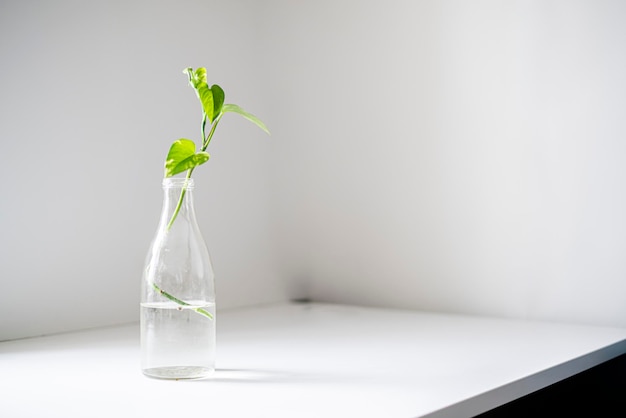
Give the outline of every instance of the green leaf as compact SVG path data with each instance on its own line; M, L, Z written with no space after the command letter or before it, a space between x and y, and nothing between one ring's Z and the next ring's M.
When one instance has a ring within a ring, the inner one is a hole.
M182 138L181 139L174 141L169 150L165 163L165 177L169 177L190 169L202 164L209 160L210 157L208 153L204 152L200 152L196 153L196 146L194 142L188 139Z
M211 90L213 97L213 109L214 107L212 118L214 119L221 113L225 98L225 94L222 88L218 85L211 86Z
M209 123L212 123L214 118L214 102L213 93L206 83L204 83L199 85L196 89L197 94L201 102L204 111L209 119Z
M214 119L219 113L224 100L224 91L218 86L209 87L207 82L206 73L206 69L202 67L195 70L189 67L182 71L187 74L189 79L189 82L194 89L201 103L204 112L207 116L210 123L212 123ZM217 96L218 106L215 106L214 99L214 91Z
M222 113L231 112L237 113L255 124L264 131L268 134L270 134L269 130L261 120L257 117L247 112L243 109L237 105L233 104L225 104L222 108Z

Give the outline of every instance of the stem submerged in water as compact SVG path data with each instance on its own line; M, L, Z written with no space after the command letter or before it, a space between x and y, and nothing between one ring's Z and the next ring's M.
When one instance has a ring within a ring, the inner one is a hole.
M152 283L153 288L162 295L168 299L182 306L193 306L185 301L179 299L165 291L160 288L156 283ZM214 316L209 312L202 308L192 308L192 310L202 315L207 317L212 320Z

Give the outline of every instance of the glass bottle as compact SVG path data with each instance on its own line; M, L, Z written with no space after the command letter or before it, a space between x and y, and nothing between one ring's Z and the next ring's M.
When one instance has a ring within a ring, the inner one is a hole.
M140 318L141 336L141 367L144 374L151 377L170 379L191 379L207 377L215 370L215 304L214 275L208 251L196 221L192 195L194 184L193 179L179 178L165 178L163 182L164 198L160 222L146 259L141 288Z

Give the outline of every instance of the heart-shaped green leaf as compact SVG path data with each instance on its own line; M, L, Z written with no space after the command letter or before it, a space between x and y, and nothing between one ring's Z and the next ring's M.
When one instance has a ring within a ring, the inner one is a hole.
M170 177L182 172L188 170L204 163L210 159L209 153L201 152L196 153L196 146L194 142L188 139L182 138L173 142L168 153L165 164L165 177Z
M212 85L211 89L213 101L213 112L212 119L214 120L220 113L224 104L225 94L222 88L218 85Z
M261 120L257 117L247 112L243 109L237 105L233 104L225 104L222 108L222 113L231 112L237 113L255 124L264 131L268 134L270 134L269 130Z
M197 94L201 102L204 111L209 119L209 123L213 123L214 113L214 102L213 93L206 83L201 83L196 89Z

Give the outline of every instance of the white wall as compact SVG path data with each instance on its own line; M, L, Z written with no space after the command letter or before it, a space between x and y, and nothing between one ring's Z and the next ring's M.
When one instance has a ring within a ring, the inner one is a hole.
M287 276L295 278L298 290L317 300L626 326L626 77L626 3L619 1L397 1L382 2L326 1L299 3L277 0L272 42L285 69L275 81L279 100L272 105L283 114L280 124L281 156L275 175L282 191L279 205Z
M198 136L198 107L181 71L185 66L208 66L211 79L225 87L228 99L258 113L271 127L270 139L244 120L224 120L211 150L212 160L196 172L196 205L216 269L219 307L235 307L295 297L362 304L626 326L626 154L624 110L626 106L626 4L620 1L408 1L364 2L355 0L177 1L168 2L128 1L89 2L3 1L0 6L0 174L3 180L0 213L0 340L136 320L140 269L159 215L163 156L173 138Z
M182 70L186 67L208 66L210 81L224 86L228 101L241 105L272 124L264 110L262 93L263 75L253 69L259 57L253 44L258 35L259 9L255 2L237 1L77 1L3 1L0 5L0 144L2 191L0 206L0 340L138 320L139 282L144 259L161 210L163 162L171 141L182 137L199 138L200 108ZM267 165L271 158L267 137L249 122L235 117L225 117L211 145L212 160L196 171L196 209L213 259L220 308L285 299L276 274L269 219L270 189Z

